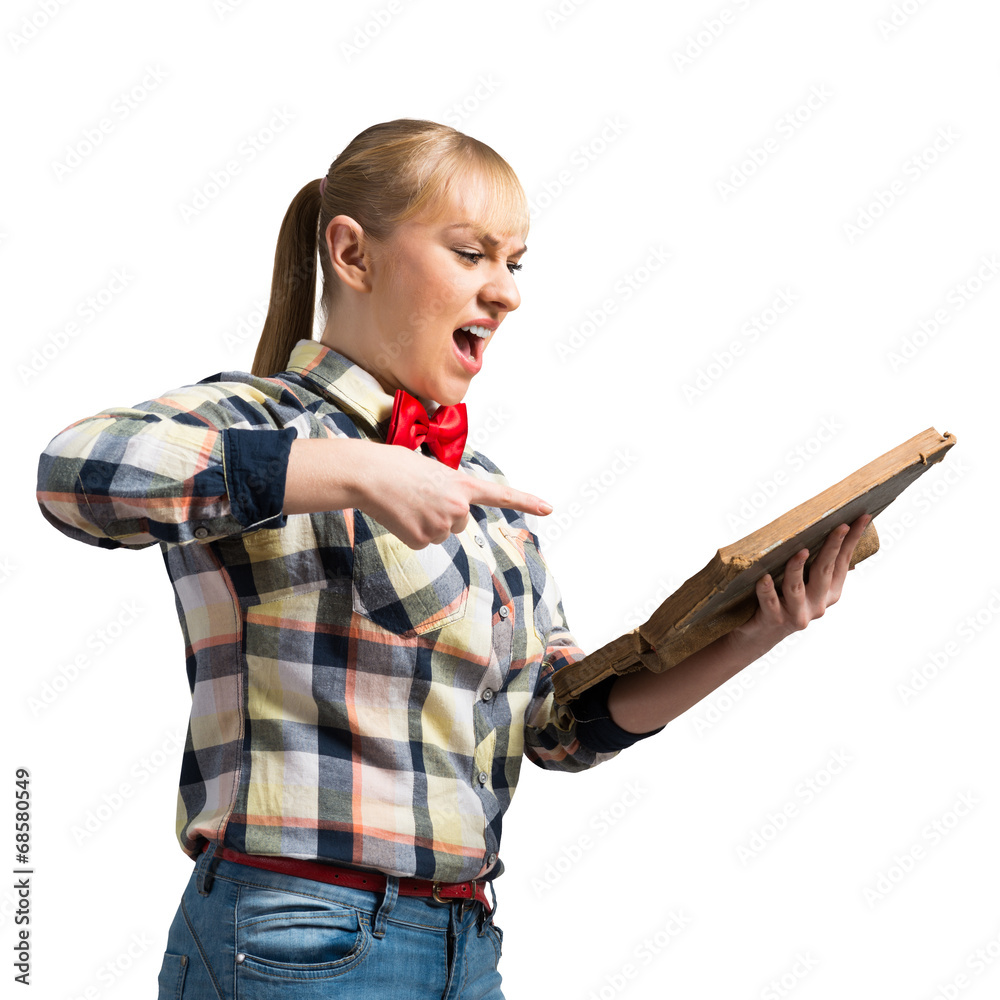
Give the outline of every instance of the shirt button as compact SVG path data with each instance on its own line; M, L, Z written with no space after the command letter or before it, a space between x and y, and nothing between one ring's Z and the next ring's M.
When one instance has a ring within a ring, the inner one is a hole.
M509 612L507 606L501 606L499 610L499 616L504 619L508 618Z
M496 863L497 857L497 853L490 853L487 859L487 864L491 866Z
M476 544L482 547L485 543L483 537L477 534L474 537Z
M193 533L195 538L202 539L209 535L209 529L204 526L199 526L195 528Z
M482 700L488 702L492 700L494 693L492 689L487 688L483 691L482 696Z
M478 780L481 785L485 785L488 780L488 775L485 771L481 771L478 775Z

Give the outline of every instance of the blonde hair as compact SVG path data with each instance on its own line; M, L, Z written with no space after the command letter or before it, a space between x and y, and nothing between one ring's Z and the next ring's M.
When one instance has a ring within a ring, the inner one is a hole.
M371 126L355 137L330 166L321 196L321 180L309 181L294 197L282 221L277 243L267 317L253 362L252 373L263 377L285 369L295 342L313 337L317 247L323 275L321 308L328 317L339 281L332 269L323 235L331 218L344 214L355 220L375 247L387 251L396 226L425 212L435 220L455 188L468 180L478 180L486 199L486 215L480 220L486 233L528 235L529 209L525 193L512 167L489 146L448 126L425 120L403 118Z

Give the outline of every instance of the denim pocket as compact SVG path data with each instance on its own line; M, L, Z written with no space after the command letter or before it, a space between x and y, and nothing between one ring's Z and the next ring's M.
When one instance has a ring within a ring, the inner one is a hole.
M184 981L188 963L187 955L180 955L165 952L158 978L158 1000L182 1000Z
M339 976L357 967L367 955L372 939L367 915L353 907L308 895L271 889L241 886L237 908L237 974L240 981L253 980L269 982L323 980Z

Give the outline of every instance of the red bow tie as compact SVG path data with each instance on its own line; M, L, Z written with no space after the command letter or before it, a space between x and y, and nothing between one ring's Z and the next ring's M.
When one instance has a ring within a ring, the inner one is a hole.
M395 392L392 414L385 443L402 445L412 450L418 449L425 441L438 460L455 469L459 467L467 436L467 424L466 405L462 403L438 407L433 417L429 418L425 408L420 401L401 388Z

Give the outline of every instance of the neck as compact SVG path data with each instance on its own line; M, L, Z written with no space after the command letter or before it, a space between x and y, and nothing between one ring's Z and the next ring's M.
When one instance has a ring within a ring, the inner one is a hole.
M337 352L375 377L386 393L392 396L397 388L403 388L393 378L391 373L385 370L375 363L376 359L371 354L371 345L376 344L377 340L373 335L365 335L367 316L349 315L351 310L342 308L329 314L320 340L320 344Z

